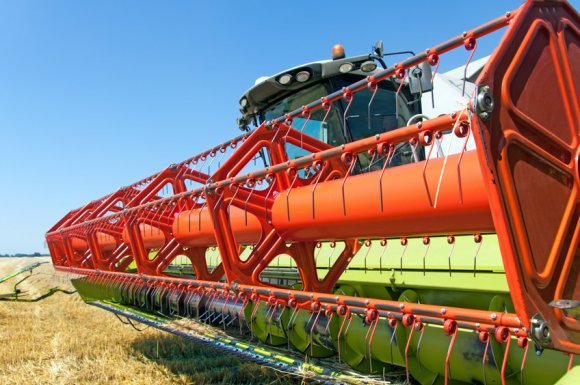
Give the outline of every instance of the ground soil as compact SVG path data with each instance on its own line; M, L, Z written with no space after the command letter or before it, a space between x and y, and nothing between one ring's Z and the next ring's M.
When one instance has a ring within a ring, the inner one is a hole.
M297 382L283 374L237 358L211 348L193 343L172 335L148 328L140 332L127 325L122 324L113 314L85 304L76 293L68 295L62 292L57 292L51 296L35 302L0 301L0 384L245 384L292 384ZM54 271L50 263L50 258L0 258L0 277L35 262L43 262L19 287L22 291L21 298L33 299L56 287L66 290L73 290L68 277ZM14 284L30 273L25 274L0 284L0 294L11 292Z

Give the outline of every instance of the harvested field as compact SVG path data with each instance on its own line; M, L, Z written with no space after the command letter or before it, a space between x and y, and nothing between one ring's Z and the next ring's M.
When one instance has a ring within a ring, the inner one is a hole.
M84 304L77 294L68 295L60 291L37 302L18 302L0 301L0 384L293 384L298 382L287 375L242 360L206 346L201 346L172 335L148 328L140 332L118 321L115 315ZM55 273L48 258L0 258L0 278L18 269L34 262L43 262L19 287L23 292L22 298L36 298L51 288L58 287L65 290L74 290L66 277ZM29 273L0 284L0 293L12 292L12 285Z

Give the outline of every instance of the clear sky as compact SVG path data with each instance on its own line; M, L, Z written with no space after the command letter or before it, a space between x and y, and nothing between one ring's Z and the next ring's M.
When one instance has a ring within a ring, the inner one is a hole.
M236 124L239 97L260 76L269 75L302 63L329 58L332 44L343 43L348 55L368 53L376 40L383 39L386 51L410 50L421 51L517 7L520 1L450 1L370 2L368 9L362 8L365 3L348 1L209 1L14 1L2 0L0 4L0 223L0 253L45 252L44 233L70 210L142 178L239 134ZM464 49L442 60L442 68L450 69L464 64L468 54ZM476 58L489 54L500 39L496 37L479 43Z

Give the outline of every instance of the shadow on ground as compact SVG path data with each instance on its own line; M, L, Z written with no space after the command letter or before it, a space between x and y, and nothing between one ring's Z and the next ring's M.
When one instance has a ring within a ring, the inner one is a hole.
M287 374L279 372L239 358L208 346L197 344L174 335L167 334L154 338L149 337L138 340L131 345L136 354L145 360L151 361L159 365L160 370L167 369L169 376L174 378L175 383L193 384L197 385L216 384L258 385L267 384L289 385L300 384L300 380Z

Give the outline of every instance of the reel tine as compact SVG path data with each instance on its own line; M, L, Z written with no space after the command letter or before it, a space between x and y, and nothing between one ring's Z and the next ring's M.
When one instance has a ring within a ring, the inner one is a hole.
M367 248L367 252L365 253L364 260L364 269L365 275L367 272L367 259L370 252L372 248L373 244L371 240L367 239L364 243Z
M416 349L416 354L418 365L420 370L422 370L422 366L420 358L420 348L424 333L425 329L425 327L423 323L419 320L415 325L416 329L418 326L420 333Z
M292 313L288 323L287 325L288 335L293 329L293 325L292 325L295 319L295 317L297 317L298 308L299 307L295 306ZM290 349L290 336L288 336L288 349Z
M474 278L476 275L476 270L477 262L477 258L481 248L483 240L483 236L480 234L478 233L474 235L474 241L477 245L476 250L474 257L474 266L473 270Z
M369 362L370 372L373 373L372 366L372 344L374 337L379 321L379 317L377 315L377 319L374 322L374 326L372 327L372 331L370 337L368 348L369 354Z
M382 276L383 267L382 269L382 261L384 256L386 252L387 246L387 239L385 238L383 239L381 239L380 243L383 248L383 250L379 258L379 272Z
M390 162L395 152L396 147L393 145L385 144L381 144L377 147L379 148L378 152L384 153L384 147L388 145L388 148L384 164L379 175L379 188L380 208L381 213L384 211L383 194L382 184L382 180L384 173Z
M346 323L349 318L352 318L352 313L350 313L351 312L347 310L347 312L343 317L339 331L337 337L338 354L339 364L341 361L341 345L340 347L341 338L344 327Z
M408 360L408 353L409 349L412 339L415 328L415 321L416 323L415 317L409 314L405 314L413 317L410 325L409 325L411 329L409 334L405 348L405 357L406 379L406 383L410 385L410 376Z
M486 381L487 379L486 377L487 353L489 349L490 343L490 337L488 332L480 332L480 341L485 342L485 346L483 354L482 362L483 374L483 385L487 385Z
M349 165L348 169L342 181L341 189L342 199L342 203L343 215L346 216L346 207L345 188L345 184L348 177L351 173L356 163L357 157L351 153L346 152L341 155L341 160ZM346 115L346 110L345 113Z
M310 330L310 344L311 358L313 355L313 332L315 328L319 318L322 311L322 308L320 308L317 312L317 314ZM312 313L311 317L312 319L312 317L314 313ZM307 324L311 321L309 319L309 321Z
M398 325L398 321L394 318L390 318L389 321L389 326L391 327L392 331L391 337L389 342L390 352L390 358L391 362L394 362L393 353L393 343L395 343L395 345L399 345L398 344L396 336L396 333Z
M444 385L448 385L450 374L450 359L457 335L457 324L455 320L447 319L444 323L444 330L446 334L451 336L451 338L446 357L445 362L445 370Z
M289 223L290 221L290 215L289 200L289 196L292 190L297 179L299 174L297 170L293 168L289 168L288 170L287 168L287 173L290 177L293 172L295 174L292 181L290 186L287 191L286 195L286 199L287 217Z
M423 243L426 247L425 254L424 252L423 259L423 276L427 275L426 274L426 257L429 251L430 247L430 239L428 236L424 236L423 239Z
M455 247L455 237L452 235L448 235L447 238L447 243L451 245L450 251L448 257L449 275L451 278L452 274L451 261L451 257L454 251Z
M471 51L466 64L464 68L463 80L462 93L462 97L465 96L465 88L467 76L467 70L470 63L474 55L476 49L477 43L476 39L472 37L468 37L466 32L463 34L464 38L464 45L467 50Z
M523 385L524 383L523 376L524 378L524 370L526 362L528 350L529 348L529 342L526 337L520 337L518 340L518 346L522 347L522 343L523 344L525 345L524 350L525 348L524 353L522 358L522 362L520 368L520 384Z
M508 335L506 343L506 347L502 363L501 370L501 383L502 385L506 385L506 381L505 373L507 365L508 355L509 357L509 351L511 344L511 335ZM496 333L497 335L497 331L496 329Z
M400 241L403 248L400 258L400 275L404 274L403 273L403 258L406 251L407 250L408 240L406 237L401 237Z

